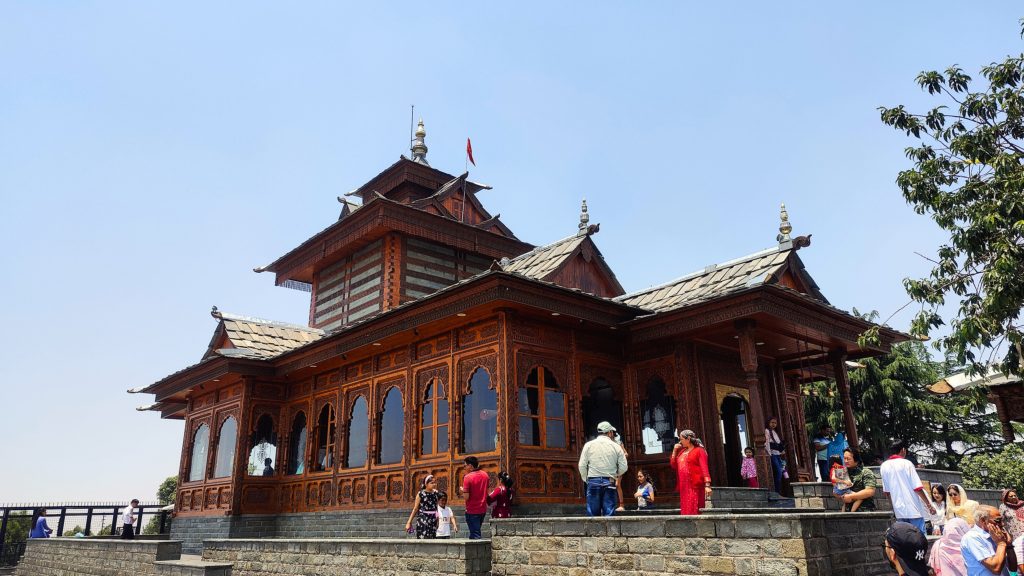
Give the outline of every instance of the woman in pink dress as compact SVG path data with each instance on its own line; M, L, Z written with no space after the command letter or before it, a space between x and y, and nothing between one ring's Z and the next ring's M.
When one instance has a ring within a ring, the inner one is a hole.
M683 430L679 436L679 442L675 445L669 462L677 475L677 486L680 496L680 515L697 515L712 492L710 475L708 470L707 455L702 443L692 430Z

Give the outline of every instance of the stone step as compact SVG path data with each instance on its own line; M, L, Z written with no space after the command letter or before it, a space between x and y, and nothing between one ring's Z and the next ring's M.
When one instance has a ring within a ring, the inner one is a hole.
M156 561L156 575L167 576L231 576L233 564L228 562L204 561L197 555L182 555L179 560Z

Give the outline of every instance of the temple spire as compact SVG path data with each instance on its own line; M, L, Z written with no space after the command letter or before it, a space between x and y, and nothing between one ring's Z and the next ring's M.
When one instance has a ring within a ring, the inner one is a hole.
M428 150L428 148L425 143L425 139L426 133L423 120L421 118L418 123L411 151L413 161L424 165L429 166L426 157Z
M582 201L579 225L578 226L578 232L577 236L583 237L588 234L588 228L589 218L587 206L585 197Z
M784 202L780 208L780 216L779 235L777 235L777 241L780 243L791 241L790 233L792 232L792 226L789 221L789 217Z

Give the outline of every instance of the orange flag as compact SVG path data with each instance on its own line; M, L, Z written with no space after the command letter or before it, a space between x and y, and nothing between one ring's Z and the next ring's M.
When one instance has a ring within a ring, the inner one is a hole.
M469 162L475 166L475 162L473 156L471 141L468 137L467 142L466 151L468 158Z

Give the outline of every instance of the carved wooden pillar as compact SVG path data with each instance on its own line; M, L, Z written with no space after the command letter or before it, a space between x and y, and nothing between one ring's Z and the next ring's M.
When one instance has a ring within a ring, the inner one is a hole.
M830 352L830 359L832 360L836 383L840 396L844 419L844 426L848 443L852 448L859 449L859 441L849 388L849 384L847 368L845 363L847 357L845 349L837 349Z
M1015 433L1009 417L1008 409L1006 405L1005 400L1001 395L989 392L988 397L989 401L995 405L997 410L997 415L1001 425L1001 431L1004 441L1012 444L1015 440Z
M753 431L753 440L759 481L759 485L768 487L772 485L772 472L769 454L764 449L766 443L764 406L758 372L758 362L754 330L756 324L754 320L738 320L735 325L739 336L738 340L741 363L750 397L751 427Z

